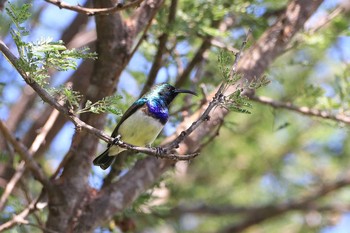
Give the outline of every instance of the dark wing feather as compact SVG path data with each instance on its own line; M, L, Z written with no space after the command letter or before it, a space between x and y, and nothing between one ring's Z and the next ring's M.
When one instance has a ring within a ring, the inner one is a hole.
M133 103L127 110L123 115L119 121L111 136L114 138L114 137L118 136L118 130L120 126L128 117L134 113L140 108L147 102L147 99L145 98L141 98Z

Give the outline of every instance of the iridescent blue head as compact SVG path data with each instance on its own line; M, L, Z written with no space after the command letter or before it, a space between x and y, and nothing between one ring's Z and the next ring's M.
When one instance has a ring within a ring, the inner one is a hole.
M196 95L196 93L188 90L177 89L169 84L165 83L154 86L147 94L146 94L140 99L137 101L142 101L142 103L146 103L148 108L148 114L157 119L164 125L167 121L169 116L168 111L168 106L179 93L186 93Z
M178 89L167 83L161 83L163 84L159 84L153 87L144 97L150 100L159 99L160 99L168 106L179 93L186 93L194 95L198 95L194 92L189 90L179 89Z

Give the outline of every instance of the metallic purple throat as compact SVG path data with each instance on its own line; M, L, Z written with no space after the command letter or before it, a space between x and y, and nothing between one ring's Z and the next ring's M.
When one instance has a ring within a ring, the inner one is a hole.
M162 124L165 124L167 121L169 116L168 109L165 104L161 101L158 101L154 100L152 101L148 101L147 104L148 110L150 115L155 118L159 120Z

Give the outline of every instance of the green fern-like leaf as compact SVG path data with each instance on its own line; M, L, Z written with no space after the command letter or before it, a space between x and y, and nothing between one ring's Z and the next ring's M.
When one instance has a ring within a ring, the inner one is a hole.
M9 7L5 9L8 15L9 15L15 26L15 27L10 30L11 35L15 42L20 56L18 63L21 69L28 74L29 77L43 87L48 85L47 79L49 76L48 70L53 69L60 71L65 71L77 68L77 59L97 58L95 53L90 53L86 47L80 50L73 49L69 51L62 41L54 41L50 38L43 38L34 42L27 42L23 41L23 37L28 35L28 30L23 25L28 18L31 16L30 11L31 4L25 4L18 8L9 2Z
M105 112L109 112L117 115L121 115L121 112L117 106L118 103L121 98L120 96L108 96L110 97L106 97L101 100L97 101L98 102L93 103L89 100L87 100L84 107L76 111L76 114L79 114L89 112L95 113L97 114Z

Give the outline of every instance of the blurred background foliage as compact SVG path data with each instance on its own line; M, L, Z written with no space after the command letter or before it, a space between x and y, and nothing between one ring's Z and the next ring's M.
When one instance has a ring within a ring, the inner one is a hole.
M199 157L190 162L180 162L151 190L143 195L128 209L95 232L120 232L123 227L125 232L218 232L226 226L239 224L255 213L254 208L279 205L301 200L322 185L334 181L348 173L350 164L350 141L347 125L340 122L304 115L284 109L275 108L252 100L251 114L230 113L219 130L218 136L203 148ZM253 31L247 47L256 41L276 20L288 3L284 0L229 1L225 0L179 0L174 22L167 24L171 1L166 1L146 35L145 39L122 75L118 87L118 93L123 96L118 107L123 111L137 98L145 82L157 50L160 36L165 32L169 35L162 67L155 82L176 83L183 70L192 60L205 38L214 39L220 42L204 52L201 59L182 85L209 94L221 81L218 60L219 51L228 48L239 48L249 28ZM349 116L350 42L350 20L349 7L327 21L328 17L347 2L326 0L300 33L296 35L286 52L275 61L265 73L271 82L268 86L258 89L256 95L269 97L275 100ZM350 187L346 186L314 201L315 209L309 208L287 211L243 230L251 232L348 232L350 211ZM41 36L59 39L62 33L76 14L35 0L32 9L32 16L27 26L30 30L29 41L38 40ZM6 121L24 88L24 83L13 68L0 56L0 118ZM74 127L68 122L57 135L40 161L48 174L52 174L68 148ZM0 215L0 222L4 222L17 212L31 199L39 194L40 190L36 181L30 180L25 190L17 190L9 199L4 210ZM45 106L38 98L24 119L15 129L15 135L22 138ZM0 36L14 52L14 46L9 34L10 21L3 10L0 19ZM196 105L184 112L174 115L164 131L163 137L172 133L183 117L197 109ZM72 74L68 72L52 72L50 84L60 86ZM93 187L99 187L106 173L94 168L90 179ZM173 112L198 100L187 100L181 97L171 106ZM45 222L46 209L31 216L29 220ZM106 131L111 131L116 123L116 117L110 114ZM36 232L31 228L18 226L12 232ZM93 30L94 23L91 17L82 30ZM8 163L7 152L0 152L1 163ZM56 20L59 13L68 17L64 20ZM238 209L227 213L220 212L230 207ZM200 209L197 213L193 209L204 206L213 211ZM135 159L124 165L125 172ZM132 10L122 12L126 17L132 14ZM333 207L324 211L315 207ZM10 163L16 164L19 158L15 157ZM337 206L342 206L346 210L338 211ZM221 24L226 24L226 28L220 28ZM319 24L326 18L327 23ZM21 1L12 3L21 5Z

